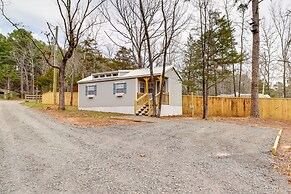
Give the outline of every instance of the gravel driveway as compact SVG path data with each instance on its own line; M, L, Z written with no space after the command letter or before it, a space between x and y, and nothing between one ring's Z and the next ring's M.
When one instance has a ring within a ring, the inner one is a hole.
M199 121L168 121L162 120L156 123L99 127L82 127L74 126L57 121L43 114L20 105L16 102L0 101L0 193L154 193L289 193L287 181L273 169L270 150L277 134L276 130L215 122Z

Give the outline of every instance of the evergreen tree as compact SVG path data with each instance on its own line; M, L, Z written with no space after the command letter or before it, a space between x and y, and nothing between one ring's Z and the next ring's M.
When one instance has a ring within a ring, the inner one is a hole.
M1 87L2 87L10 91L11 90L13 90L12 86L16 84L13 82L17 81L17 69L16 64L12 61L10 60L9 55L11 51L11 48L6 37L1 34L0 35L0 79Z
M127 49L126 47L120 47L120 48L117 52L113 61L114 62L108 65L112 67L110 68L113 70L119 70L132 69L137 68L134 65L134 60L133 56L132 52L133 53L131 49Z
M234 47L236 44L234 37L234 29L228 22L225 17L220 17L220 13L215 11L211 11L209 15L209 29L202 35L205 40L205 62L206 66L205 70L207 91L208 90L213 87L215 88L215 93L217 96L217 90L218 84L230 76L231 72L230 69L230 65L239 62L240 56ZM190 35L187 42L187 49L185 53L185 67L182 71L183 77L186 78L183 83L186 88L186 93L200 91L202 91L202 87L203 75L202 77L203 65L201 59L202 52L201 43L201 37L195 39Z
M186 49L184 59L184 67L182 70L181 74L183 78L183 79L182 83L184 87L183 89L183 93L188 94L192 93L193 91L196 95L198 90L200 90L199 85L201 82L201 75L199 75L200 71L199 70L198 65L194 65L198 62L201 55L199 52L199 44L196 42L199 40L194 40L193 36L190 34L187 40L186 47Z

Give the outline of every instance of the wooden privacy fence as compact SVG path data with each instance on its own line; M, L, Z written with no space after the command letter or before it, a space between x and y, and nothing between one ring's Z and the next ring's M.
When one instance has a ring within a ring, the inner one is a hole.
M53 104L53 93L51 92L47 92L42 95L42 103L47 104ZM71 93L69 92L65 92L65 105L70 105L70 103ZM78 106L78 92L74 92L73 95L73 106ZM56 95L57 99L56 97L57 105L59 102L59 94L57 91Z
M208 111L208 115L211 116L236 117L246 117L250 116L251 102L251 98L240 98L218 97L209 97ZM260 117L263 118L283 120L287 120L291 121L291 99L275 98L259 98L259 105ZM194 96L193 99L191 95L183 95L183 114L191 114L191 106L193 103L194 109L194 115L202 115L202 96Z

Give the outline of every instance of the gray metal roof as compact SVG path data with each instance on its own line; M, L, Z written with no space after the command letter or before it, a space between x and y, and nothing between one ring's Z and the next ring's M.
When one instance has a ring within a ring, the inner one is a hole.
M113 71L109 72L95 73L77 82L80 83L100 82L115 80L120 80L136 78L141 77L149 77L150 75L150 70L149 68L145 68L143 69L127 70L123 70ZM157 67L153 69L153 72L154 76L157 76L162 74L162 67ZM182 78L173 66L167 66L165 70L165 72L167 72L172 69L176 72L180 79ZM111 74L117 74L119 75L106 77L106 75L110 75ZM99 76L103 76L104 74L104 78ZM96 77L97 75L97 79Z

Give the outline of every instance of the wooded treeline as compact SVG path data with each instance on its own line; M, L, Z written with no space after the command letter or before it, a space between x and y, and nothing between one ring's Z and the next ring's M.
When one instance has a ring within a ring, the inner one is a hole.
M250 2L234 4L234 1L228 0L224 0L218 4L214 1L198 0L195 7L201 13L197 20L197 26L192 30L187 39L184 57L184 65L181 72L184 78L184 93L189 94L192 92L197 95L203 95L203 80L205 80L207 89L210 96L216 96L222 94L231 94L235 97L251 93L251 48L250 50L251 40L249 37L251 32L252 18L250 14ZM291 96L291 31L291 19L290 8L284 6L279 2L273 2L269 8L269 18L262 17L260 29L259 78L259 94L267 94L273 97L281 97L290 98ZM205 55L205 64L203 65L202 56ZM205 74L203 79L203 70ZM200 26L198 25L202 25L202 31ZM230 17L235 15L237 17ZM202 54L203 49L205 53Z
M258 93L268 94L272 97L291 97L291 26L290 7L282 5L280 1L272 2L266 18L259 18L259 1L255 0L246 1L232 0L215 1L211 0L190 0L186 1L172 0L160 0L156 1L146 0L99 0L94 2L90 0L84 0L68 1L56 0L62 22L64 46L57 42L52 28L49 24L48 41L44 42L34 38L31 32L24 29L9 19L9 13L5 12L5 2L1 0L1 8L2 16L17 28L6 36L0 34L0 87L18 92L22 95L27 94L36 94L52 90L53 67L59 70L60 109L64 109L63 97L65 91L72 91L77 81L93 73L121 69L150 68L152 85L154 86L153 67L158 66L175 65L182 75L183 90L184 94L204 95L205 111L207 107L207 96L214 95L227 94L239 97L243 94L250 94L252 89L252 97L256 100ZM101 30L105 32L108 40L113 44L117 51L113 51L108 46L106 55L103 45L98 42L98 34ZM53 63L54 46L57 47L56 59L57 64ZM153 115L159 116L160 108L156 111L154 106ZM103 28L103 23L107 23L107 29ZM250 37L252 33L253 41Z
M6 36L0 34L0 88L20 93L18 94L23 98L25 94L40 94L48 91L52 91L53 83L53 68L47 65L46 61L38 50L26 36L31 36L44 52L49 60L53 62L53 51L54 47L50 44L34 39L31 32L29 32L24 29L18 29L20 30L15 30ZM79 44L74 53L74 57L70 59L66 74L66 82L65 86L67 91L71 91L71 82L75 86L77 81L96 72L108 71L122 69L132 69L137 68L133 60L131 50L125 47L121 47L113 56L113 58L107 58L102 55L101 51L94 47L94 41L90 40L84 40ZM58 52L57 61L61 60ZM72 80L72 72L74 75L74 80ZM74 72L72 68L73 63L74 65Z

